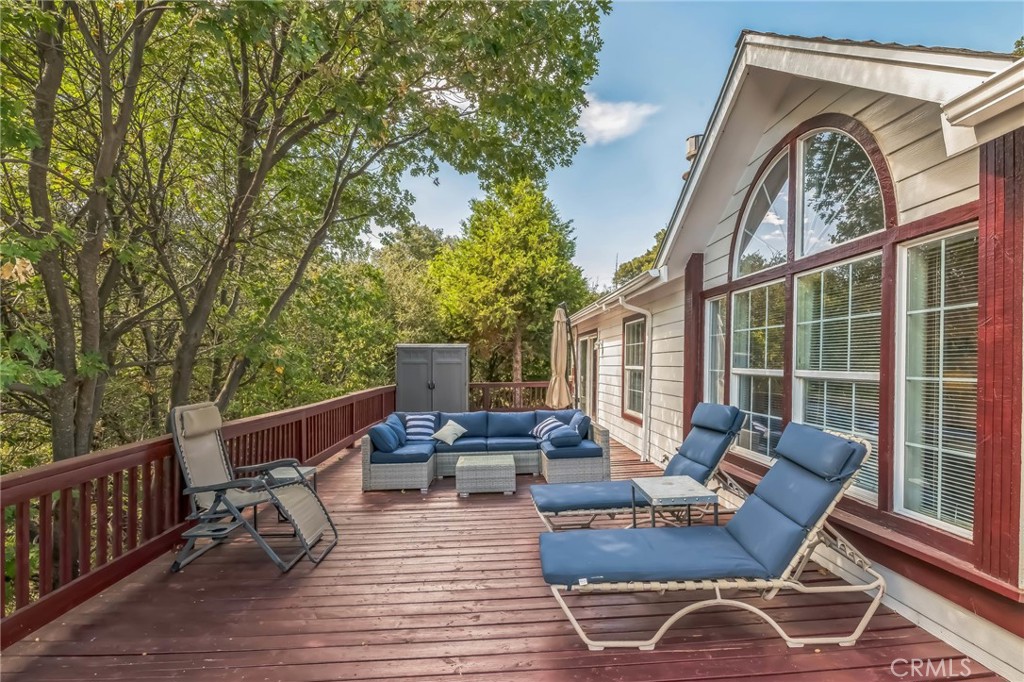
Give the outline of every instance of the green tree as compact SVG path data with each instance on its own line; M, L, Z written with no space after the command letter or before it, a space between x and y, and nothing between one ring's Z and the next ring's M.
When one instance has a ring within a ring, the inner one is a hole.
M612 282L614 287L618 287L640 274L653 268L656 262L658 252L666 234L666 228L657 232L654 238L654 245L644 253L620 264L615 271Z
M277 372L268 351L281 336L288 306L324 253L343 263L360 253L360 236L374 224L407 225L411 197L399 189L403 174L434 174L442 161L488 181L539 176L570 160L583 139L575 127L584 102L583 88L597 70L599 17L609 9L604 0L551 3L419 2L393 3L244 1L97 3L44 0L37 3L6 3L0 18L4 78L0 84L2 245L4 346L0 359L5 408L46 426L55 460L158 430L167 405L214 397L224 409L255 372Z
M478 373L493 381L506 365L503 360L510 360L509 379L523 381L524 346L540 356L547 352L554 309L563 300L575 309L588 299L589 293L580 268L572 263L575 247L570 223L561 220L541 185L522 179L515 183L496 186L486 198L471 202L471 216L464 222L462 237L442 250L431 264L431 272L438 285L440 309L447 326L457 337L471 343ZM547 368L547 362L527 357L536 371Z
M448 241L440 231L417 225L407 225L382 236L382 245L374 254L373 261L384 281L388 300L385 308L391 316L397 336L396 343L437 343L451 340L442 323L437 299L438 295L437 284L430 275L429 264Z
M1011 53L1015 56L1020 57L1024 56L1024 36L1022 36L1015 42L1013 52Z

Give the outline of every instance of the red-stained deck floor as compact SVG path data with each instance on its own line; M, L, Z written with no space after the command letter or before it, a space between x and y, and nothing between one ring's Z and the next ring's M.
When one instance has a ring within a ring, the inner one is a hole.
M750 679L892 681L894 659L955 659L958 673L962 654L884 607L855 647L823 646L789 650L766 624L738 610L705 610L679 621L653 653L625 650L588 651L574 633L541 578L536 537L544 529L529 500L530 476L519 476L517 495L455 496L453 479L435 482L427 496L414 492L361 493L359 452L353 448L325 465L319 475L319 490L342 533L340 544L318 568L304 562L282 576L250 540L241 540L212 551L175 576L167 572L170 556L141 570L5 651L1 663L4 682L58 680L153 679L302 681L313 680L424 680L456 678L467 681L742 680ZM666 595L589 595L581 611L585 626L603 635L635 636L653 631L665 616L696 596L678 593ZM864 608L864 597L832 595L826 597L787 594L766 603L771 613L795 633L823 635L851 629ZM613 478L657 473L617 443L613 451ZM996 678L977 663L969 663L975 678Z

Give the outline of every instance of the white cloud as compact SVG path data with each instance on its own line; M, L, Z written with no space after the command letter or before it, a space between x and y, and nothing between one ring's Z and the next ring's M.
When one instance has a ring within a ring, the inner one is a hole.
M596 145L607 144L634 134L642 127L649 117L659 111L660 106L644 103L627 101L619 102L606 102L601 100L594 93L587 93L588 106L583 110L579 123L579 127L586 137L587 143Z

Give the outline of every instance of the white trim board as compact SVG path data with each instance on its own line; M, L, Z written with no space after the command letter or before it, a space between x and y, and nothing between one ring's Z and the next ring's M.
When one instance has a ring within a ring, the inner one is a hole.
M954 603L942 596L881 565L873 563L872 567L884 576L887 586L882 603L911 622L955 648L970 658L1009 680L1024 680L1024 640ZM859 570L849 560L830 549L818 547L812 557L822 566L848 582L861 582Z

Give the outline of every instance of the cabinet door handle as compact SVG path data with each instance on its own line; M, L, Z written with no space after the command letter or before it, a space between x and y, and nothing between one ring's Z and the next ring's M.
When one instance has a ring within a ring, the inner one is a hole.
M427 384L428 389L431 390L431 391L435 389L435 384L433 381L429 381Z

